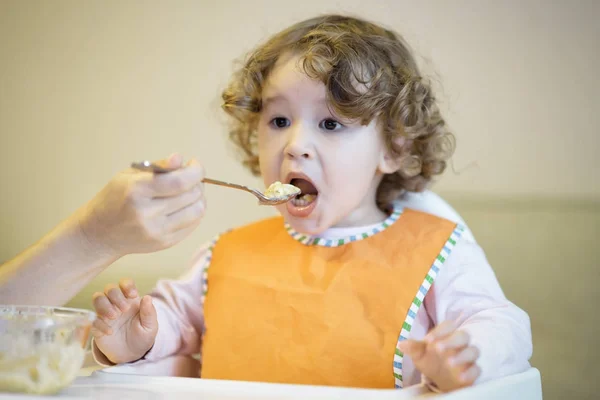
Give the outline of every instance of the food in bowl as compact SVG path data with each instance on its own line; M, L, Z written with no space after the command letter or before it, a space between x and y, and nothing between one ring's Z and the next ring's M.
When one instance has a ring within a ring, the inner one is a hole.
M94 313L88 310L56 307L0 305L0 392L11 392L37 394L54 394L72 383L83 363L89 344L91 325L95 317Z

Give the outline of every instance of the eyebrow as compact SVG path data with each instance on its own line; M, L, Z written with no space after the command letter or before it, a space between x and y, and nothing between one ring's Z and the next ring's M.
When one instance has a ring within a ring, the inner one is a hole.
M262 101L262 108L263 108L269 105L269 104L281 102L289 102L289 101L285 96L278 94L277 95L269 96L265 97ZM317 103L327 105L328 101L326 97L322 97L324 98L318 100Z
M269 96L263 99L262 102L262 107L265 107L269 105L269 104L285 101L287 102L287 100L284 96L280 95L275 95L273 96Z

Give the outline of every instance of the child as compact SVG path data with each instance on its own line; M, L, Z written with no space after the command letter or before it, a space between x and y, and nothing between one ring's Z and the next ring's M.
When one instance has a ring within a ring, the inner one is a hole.
M266 219L225 233L201 250L188 274L178 280L160 281L151 295L139 299L132 281L122 281L93 296L98 318L93 328L95 358L105 364L159 359L170 355L201 353L203 378L374 388L399 388L424 381L436 390L447 391L528 369L532 348L528 315L506 299L482 250L473 240L461 238L462 227L433 215L402 208L394 201L402 191L422 191L433 177L442 173L453 150L453 137L444 124L430 88L424 81L408 48L397 34L360 19L333 15L303 21L279 33L252 53L223 94L224 108L234 121L230 136L247 157L245 163L255 174L261 173L266 186L278 180L301 188L300 196L277 208L283 217Z

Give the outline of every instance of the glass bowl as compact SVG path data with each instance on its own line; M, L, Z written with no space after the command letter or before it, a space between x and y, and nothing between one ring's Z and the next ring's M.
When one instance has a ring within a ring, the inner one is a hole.
M36 306L0 305L0 392L11 392L37 394L54 394L72 383L83 364L90 342L90 330L96 313L83 309Z

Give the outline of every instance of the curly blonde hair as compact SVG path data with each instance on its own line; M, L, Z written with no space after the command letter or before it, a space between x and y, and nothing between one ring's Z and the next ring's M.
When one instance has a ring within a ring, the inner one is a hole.
M256 127L262 107L262 90L267 78L282 54L291 52L300 56L300 65L308 76L321 82L325 85L330 106L337 115L366 124L378 117L388 147L400 162L400 168L396 173L384 175L377 192L377 205L384 210L402 191L423 191L434 176L442 173L454 151L454 137L447 128L430 87L421 76L415 60L408 47L398 34L370 22L353 17L334 15L326 15L300 22L280 32L249 54L242 68L237 71L222 94L223 108L233 119L229 138L242 150L245 164L255 175L259 175Z

